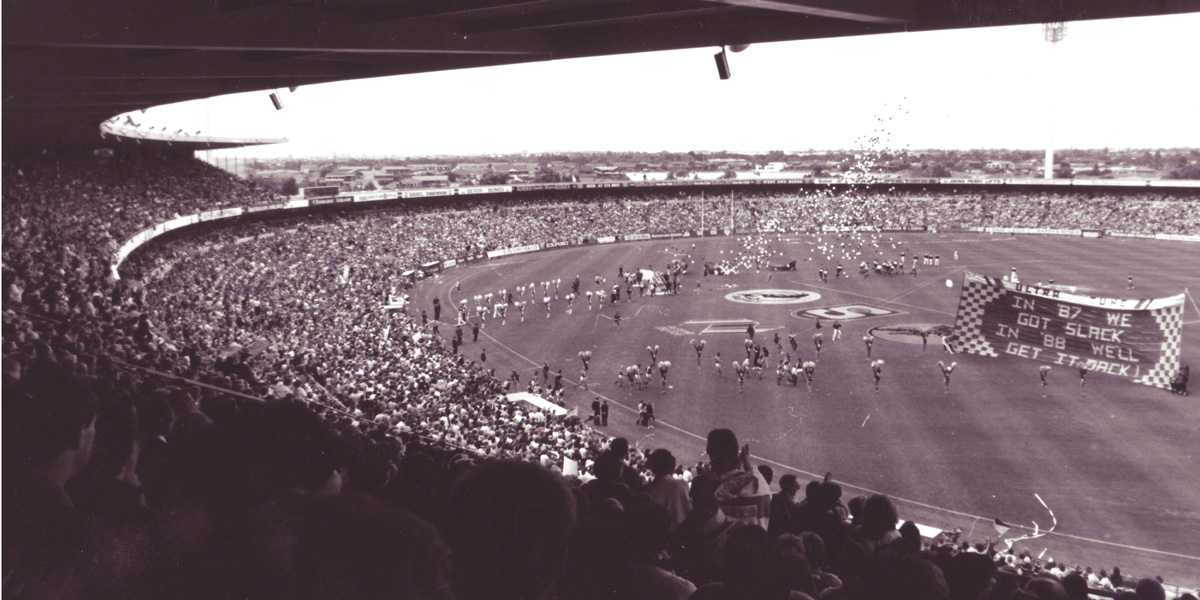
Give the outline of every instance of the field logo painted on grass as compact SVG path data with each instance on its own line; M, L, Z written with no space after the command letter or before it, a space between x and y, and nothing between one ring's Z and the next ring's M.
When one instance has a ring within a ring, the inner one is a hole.
M929 337L945 338L952 333L953 327L949 325L935 324L900 324L876 327L870 330L870 334L878 339L909 344L922 344L927 342ZM921 337L923 332L926 338Z
M822 298L819 293L806 291L779 289L761 289L759 290L748 290L732 292L724 296L727 300L740 303L753 304L793 304L813 302Z
M898 311L858 304L827 307L792 311L791 315L798 318L809 319L844 320L848 320L884 316L898 314Z

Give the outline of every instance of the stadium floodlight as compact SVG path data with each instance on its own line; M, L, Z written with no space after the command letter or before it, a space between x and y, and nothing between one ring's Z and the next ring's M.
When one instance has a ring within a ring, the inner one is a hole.
M1066 22L1055 22L1051 23L1043 23L1043 29L1044 39L1049 42L1055 44L1064 39L1066 32L1067 26Z
M721 80L726 80L730 78L730 72L725 47L721 46L721 51L715 54L714 56L719 76Z
M1044 179L1052 179L1054 175L1054 126L1056 102L1056 95L1053 84L1055 76L1054 68L1056 64L1057 44L1065 38L1067 26L1066 22L1043 23L1043 33L1044 39L1052 44L1054 53L1047 70L1049 74L1048 79L1048 88L1050 99L1049 137L1046 151L1044 167Z

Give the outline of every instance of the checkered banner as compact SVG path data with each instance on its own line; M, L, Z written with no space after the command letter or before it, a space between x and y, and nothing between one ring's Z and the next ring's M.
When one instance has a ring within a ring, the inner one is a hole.
M1125 378L1134 382L1167 389L1179 369L1184 295L1153 299L1117 299L1070 293L1061 289L1028 285L966 272L951 342L957 351L995 357L1007 355Z

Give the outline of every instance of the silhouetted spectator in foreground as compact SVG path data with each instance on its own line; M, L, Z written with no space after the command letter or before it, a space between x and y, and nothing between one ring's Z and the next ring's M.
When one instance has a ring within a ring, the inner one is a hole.
M727 517L720 509L715 497L717 478L711 477L699 477L693 481L690 490L692 510L677 529L672 543L671 554L677 573L698 586L718 580L721 554L729 535L738 523Z
M673 526L667 509L651 500L646 496L639 494L631 501L631 505L626 512L633 567L631 590L634 597L650 598L662 600L685 600L697 589L694 584L669 570L667 549Z
M591 505L598 505L608 499L615 499L623 507L627 504L632 495L631 489L620 479L623 466L619 453L610 449L601 453L595 460L593 467L596 478L583 485L582 490Z
M1053 578L1045 577L1035 577L1026 582L1022 589L1039 600L1068 600L1067 594L1061 583Z
M942 568L947 582L949 586L952 600L976 600L982 597L984 592L990 589L994 575L997 569L995 563L987 555L975 553L961 553L948 558L943 564Z
M826 555L826 547L821 537L813 532L804 532L799 535L805 550L805 556L811 569L816 593L821 593L827 590L835 590L842 587L842 581L836 575L824 571Z
M896 507L889 497L882 495L873 495L868 498L864 504L863 510L862 525L853 532L853 537L869 555L878 548L887 545L900 538L900 534L896 529L898 518Z
M676 466L676 460L669 450L659 449L651 453L647 461L647 466L655 476L654 480L643 486L641 491L649 496L659 505L664 507L669 517L671 528L676 528L686 517L691 510L691 503L688 486L685 482L674 477L674 473Z
M39 366L22 375L20 382L3 386L3 409L5 444L3 478L3 554L5 598L15 590L26 598L67 598L83 596L88 584L83 565L84 532L82 516L65 490L66 483L86 470L95 440L98 399L88 383L68 377L58 369L49 365Z
M1087 582L1080 573L1073 571L1062 577L1062 585L1067 596L1071 600L1088 600L1088 589ZM978 555L967 555L970 556L980 556Z
M764 464L762 465L758 465L757 469L764 479L768 485L772 484L774 479L773 475L773 469L769 466Z
M744 525L737 528L729 537L721 556L721 580L704 586L691 596L691 600L735 600L750 599L773 600L811 600L812 596L790 589L784 559L777 543L758 525Z
M769 528L768 532L773 536L788 533L799 533L793 520L793 514L796 504L795 496L800 487L796 477L791 474L785 474L780 479L780 491L772 496Z
M898 530L901 538L907 542L911 547L913 551L920 551L922 547L921 535L919 530L913 521L906 521Z
M452 551L454 589L459 600L533 600L552 597L563 572L569 539L576 523L576 502L564 479L560 476L536 464L513 461L484 462L453 488L447 503L447 521L444 530Z
M1153 579L1146 578L1139 580L1134 590L1137 595L1143 600L1165 600L1166 595L1163 587L1161 583Z
M297 499L293 562L284 566L292 585L283 589L288 596L301 600L320 600L332 598L376 599L397 598L420 600L453 600L455 596L451 588L449 552L437 528L404 510L356 492L330 495L306 494Z

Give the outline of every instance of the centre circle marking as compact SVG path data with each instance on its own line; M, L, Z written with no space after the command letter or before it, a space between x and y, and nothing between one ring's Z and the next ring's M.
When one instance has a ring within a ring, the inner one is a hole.
M952 334L953 326L940 324L923 324L907 324L889 325L872 328L869 332L873 337L884 340L903 343L920 345L924 343L920 334L923 330L927 335L926 341L935 341L928 338L944 338Z
M749 304L767 305L780 304L796 304L812 302L820 299L821 295L815 292L784 289L760 289L758 290L748 290L733 292L726 294L725 299L734 302Z

